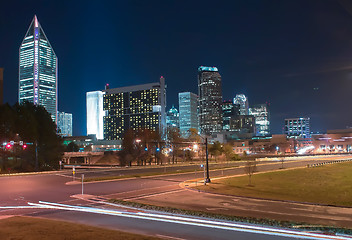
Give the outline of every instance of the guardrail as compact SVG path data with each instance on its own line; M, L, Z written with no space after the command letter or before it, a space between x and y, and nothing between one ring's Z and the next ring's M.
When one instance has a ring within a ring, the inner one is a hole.
M308 169L309 168L312 167L316 167L332 164L337 163L348 162L352 161L352 159L347 159L343 160L337 160L325 162L313 164L307 164Z

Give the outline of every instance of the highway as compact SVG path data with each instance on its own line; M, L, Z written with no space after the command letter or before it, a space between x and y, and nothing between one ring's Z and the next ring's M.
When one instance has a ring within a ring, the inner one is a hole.
M306 238L307 236L273 233L277 230L268 230L262 231L243 229L238 227L222 228L207 224L189 224L190 220L170 221L160 220L160 213L153 213L159 215L152 218L145 216L141 218L132 217L128 214L145 211L128 209L104 204L104 200L112 197L122 199L165 205L178 203L178 205L187 209L191 204L205 209L209 205L204 205L204 201L208 201L224 211L231 211L231 206L220 205L215 195L203 193L196 193L180 187L180 184L187 180L203 177L203 171L197 166L191 166L195 172L148 177L124 179L102 182L85 183L84 187L85 199L72 198L73 195L79 196L81 192L81 184L72 184L72 171L65 171L46 174L41 174L14 176L0 176L0 187L3 191L0 195L0 215L23 215L37 216L70 221L128 231L166 238L185 239L289 239ZM93 212L79 211L55 208L51 209L33 208L21 208L29 203L39 204L39 201L67 204L71 206L82 206L108 209L112 211L123 211L128 213L104 214L100 212ZM292 210L298 207L293 204L291 210L285 205L285 210L294 215L295 212L300 215L305 214L315 219L320 212L322 218L336 219L340 218L340 222L344 222L345 214L352 214L346 211L340 212L323 209L318 212L311 207L300 207L299 211ZM143 170L130 168L131 169L102 169L98 170L88 169L77 170L77 177L81 174L97 177L116 174L134 175L136 171L140 172ZM229 175L244 174L243 168L239 167L216 170L210 172L210 177L219 177ZM277 203L270 203L262 207L261 212L255 207L247 207L246 211L249 215L258 214L263 214L270 211L273 217L276 213L270 210L270 206L279 209ZM325 161L325 160L315 160L285 161L284 168L301 167L314 163ZM258 171L266 171L281 168L281 162L269 162L261 162L258 167ZM253 205L253 200L243 200L238 206L243 206L243 201ZM9 206L19 206L20 208L5 208ZM166 171L162 167L157 171ZM311 239L316 239L316 237L307 237ZM172 171L177 171L176 166ZM224 201L220 196L219 201Z

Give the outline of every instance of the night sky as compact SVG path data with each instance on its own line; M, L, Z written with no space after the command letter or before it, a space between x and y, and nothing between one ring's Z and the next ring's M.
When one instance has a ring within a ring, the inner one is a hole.
M249 104L270 103L272 133L282 133L285 117L311 117L311 128L313 132L345 128L352 125L351 95L352 83L352 2L347 0L333 1L318 0L272 1L259 0L254 1L116 1L47 1L2 1L0 13L0 67L4 67L4 101L14 105L18 98L18 50L35 13L59 59L59 111L63 111L73 113L74 135L86 135L86 102L85 95L87 91L102 90L107 82L111 88L154 82L158 81L161 75L165 77L167 85L167 110L173 105L178 106L178 92L187 91L197 93L197 66L216 66L221 74L224 100L232 99L237 93L245 93L249 98Z

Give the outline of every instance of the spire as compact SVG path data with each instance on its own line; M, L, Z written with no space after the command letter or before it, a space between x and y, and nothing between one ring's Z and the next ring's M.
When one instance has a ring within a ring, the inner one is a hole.
M35 27L39 27L39 22L36 15L34 15L34 20L33 18L34 24Z

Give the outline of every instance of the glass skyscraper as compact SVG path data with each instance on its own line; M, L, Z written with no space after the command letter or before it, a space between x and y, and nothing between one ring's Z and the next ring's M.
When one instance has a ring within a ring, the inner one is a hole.
M72 136L72 113L58 112L57 126L59 134L59 135L64 136Z
M200 130L202 134L208 135L214 133L220 132L222 129L222 108L221 110L222 103L222 99L221 76L216 67L210 67L200 66L198 69L198 84L199 106L199 118Z
M58 59L43 30L36 16L34 16L29 28L20 46L19 53L19 103L26 101L32 102L36 105L42 105L51 114L52 118L56 123L57 119L57 79L58 81L57 73Z
M256 136L266 136L270 135L270 116L268 106L267 104L256 104L258 105L254 105L250 108L249 109L249 114L255 117L256 132Z
M233 104L239 105L240 109L240 115L249 115L249 109L248 98L243 94L237 94L233 101L235 103Z
M181 135L186 136L189 134L188 131L191 128L195 128L198 132L198 125L197 108L198 104L197 103L197 95L193 93L189 92L182 92L184 93L179 93L179 120Z
M173 106L172 106L166 114L166 123L167 127L172 127L179 128L179 113L177 109Z
M98 139L104 139L104 120L105 112L103 109L103 100L104 92L100 91L93 91L91 92L87 92L86 95L86 99L87 121L87 135L96 135L97 140Z

